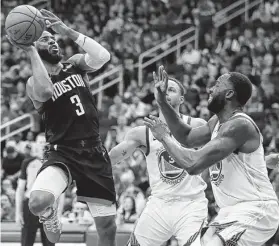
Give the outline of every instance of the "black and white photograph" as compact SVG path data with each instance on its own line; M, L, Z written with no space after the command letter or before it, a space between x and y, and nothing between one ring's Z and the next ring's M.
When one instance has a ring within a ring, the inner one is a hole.
M1 158L1 245L6 246L239 246L279 246L279 0L1 0Z

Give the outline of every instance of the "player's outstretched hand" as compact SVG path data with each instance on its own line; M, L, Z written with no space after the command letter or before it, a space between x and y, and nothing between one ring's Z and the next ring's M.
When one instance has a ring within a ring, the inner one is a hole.
M162 141L165 136L170 135L170 131L166 123L163 122L157 117L150 115L149 118L147 117L144 118L144 124L148 127L149 127L152 132L153 136L159 141Z
M28 45L19 44L14 41L7 35L6 36L6 37L11 44L18 48L23 50L27 52L28 51L33 47L34 47L34 44Z
M62 21L61 19L56 16L56 15L49 11L44 9L41 9L40 11L43 16L45 20L46 26L48 28L50 28L57 33L64 35L65 35L68 28Z
M154 95L156 100L159 104L162 102L166 101L166 96L168 85L168 75L164 69L164 66L160 65L158 69L158 74L157 76L155 72L153 72L154 85L155 85Z

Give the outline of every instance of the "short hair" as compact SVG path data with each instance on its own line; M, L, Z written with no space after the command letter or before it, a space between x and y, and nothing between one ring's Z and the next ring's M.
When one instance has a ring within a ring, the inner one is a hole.
M176 79L172 77L169 77L168 79L174 82L179 86L180 90L182 96L184 96L184 95L186 92L184 87L182 83Z
M250 98L252 94L252 84L248 77L240 73L236 72L229 72L230 78L229 76L229 80L232 84L236 93L236 97L241 106L244 106Z

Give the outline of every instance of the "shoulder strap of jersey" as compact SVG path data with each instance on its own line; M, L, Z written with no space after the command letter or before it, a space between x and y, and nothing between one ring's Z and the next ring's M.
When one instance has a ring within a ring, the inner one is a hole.
M211 133L215 132L213 131L218 131L221 126L220 122L219 121L218 119L215 123L214 121L214 125L213 123L211 127L210 130L211 128Z
M146 137L146 149L147 147L145 155L148 156L148 155L150 151L150 146L149 133L149 129L146 125L146 132L145 130L146 134L145 133Z
M236 113L231 117L234 118L238 118L243 117L249 120L254 126L258 132L259 133L261 142L263 142L263 137L258 127L252 118L246 114L241 112L237 113Z

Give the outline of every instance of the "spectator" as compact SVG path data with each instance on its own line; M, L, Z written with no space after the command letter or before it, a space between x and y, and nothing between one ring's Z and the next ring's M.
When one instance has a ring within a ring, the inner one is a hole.
M122 205L123 201L123 198L126 196L131 196L135 198L136 206L136 210L139 215L141 214L145 206L146 202L145 197L141 189L136 186L133 184L131 185L129 185L125 191L121 196L123 196L119 198L119 199Z
M192 65L196 65L199 64L201 57L201 55L199 51L193 48L193 44L192 43L188 43L190 44L187 44L185 51L183 52L179 61L178 60L178 64L183 64L187 63Z
M6 145L7 147L10 146L14 147L16 150L17 151L22 154L24 153L26 144L24 140L23 142L23 135L22 133L18 133L20 134L15 135L9 140L8 140Z
M108 151L109 151L119 143L117 140L117 127L111 127L108 132L106 138L104 145Z
M209 0L200 0L198 4L199 22L199 29L200 27L199 34L199 44L202 49L204 48L205 42L204 37L206 32L214 30L213 29L213 16L215 13L216 12L215 7L213 2ZM213 34L209 35L212 36L212 35Z
M12 183L10 179L4 179L2 182L2 193L8 196L10 201L13 203L11 204L15 204L15 191L13 187Z
M136 211L136 204L135 199L131 196L126 196L123 201L122 205L123 206L118 209L117 218L116 220L118 225L120 224L127 223L133 223L137 220L138 216L137 212Z
M20 170L22 162L24 159L25 158L24 155L18 152L17 152L15 148L11 146L8 146L4 151L4 156L2 160L2 168L4 171L4 178L6 178L10 179L13 183L14 187L20 172Z
M15 221L15 210L14 205L8 195L7 195L3 193L1 196L1 222L11 222Z
M105 142L105 146L108 146L108 149L114 148L111 146L119 143L124 140L125 136L127 132L130 128L131 127L127 126L127 120L125 116L119 116L118 120L117 121L117 126L115 126L111 128L112 130L107 133L106 141Z
M278 0L268 0L270 1L266 1L265 4L265 11L270 14L274 15L275 14L277 9L279 6Z
M128 105L127 104L122 102L122 98L118 95L117 94L114 98L114 104L110 106L109 111L109 113L108 118L110 119L114 118L117 119L118 117L126 114L128 109Z
M43 133L41 133L37 135L36 140L34 143L34 145L32 147L32 154L40 159L43 159L43 155L44 149L46 143L45 134Z
M208 121L210 118L210 112L207 108L203 107L203 109L202 107L200 111L199 118L205 119L203 120Z
M18 115L14 112L10 110L10 105L7 103L2 103L1 106L1 118L2 124L11 120L17 117Z
M271 20L271 12L270 10L266 10L265 5L264 3L261 3L258 9L253 12L251 19L253 21L257 21L257 20L262 23L269 23Z
M73 208L71 212L63 215L64 219L63 217L62 223L76 223L82 225L92 225L94 222L94 220L90 213L86 204L74 201L73 202Z
M139 97L136 95L134 95L132 99L132 103L129 107L128 111L125 116L129 119L136 119L138 117L142 117L146 116L149 112L151 107L141 101Z

